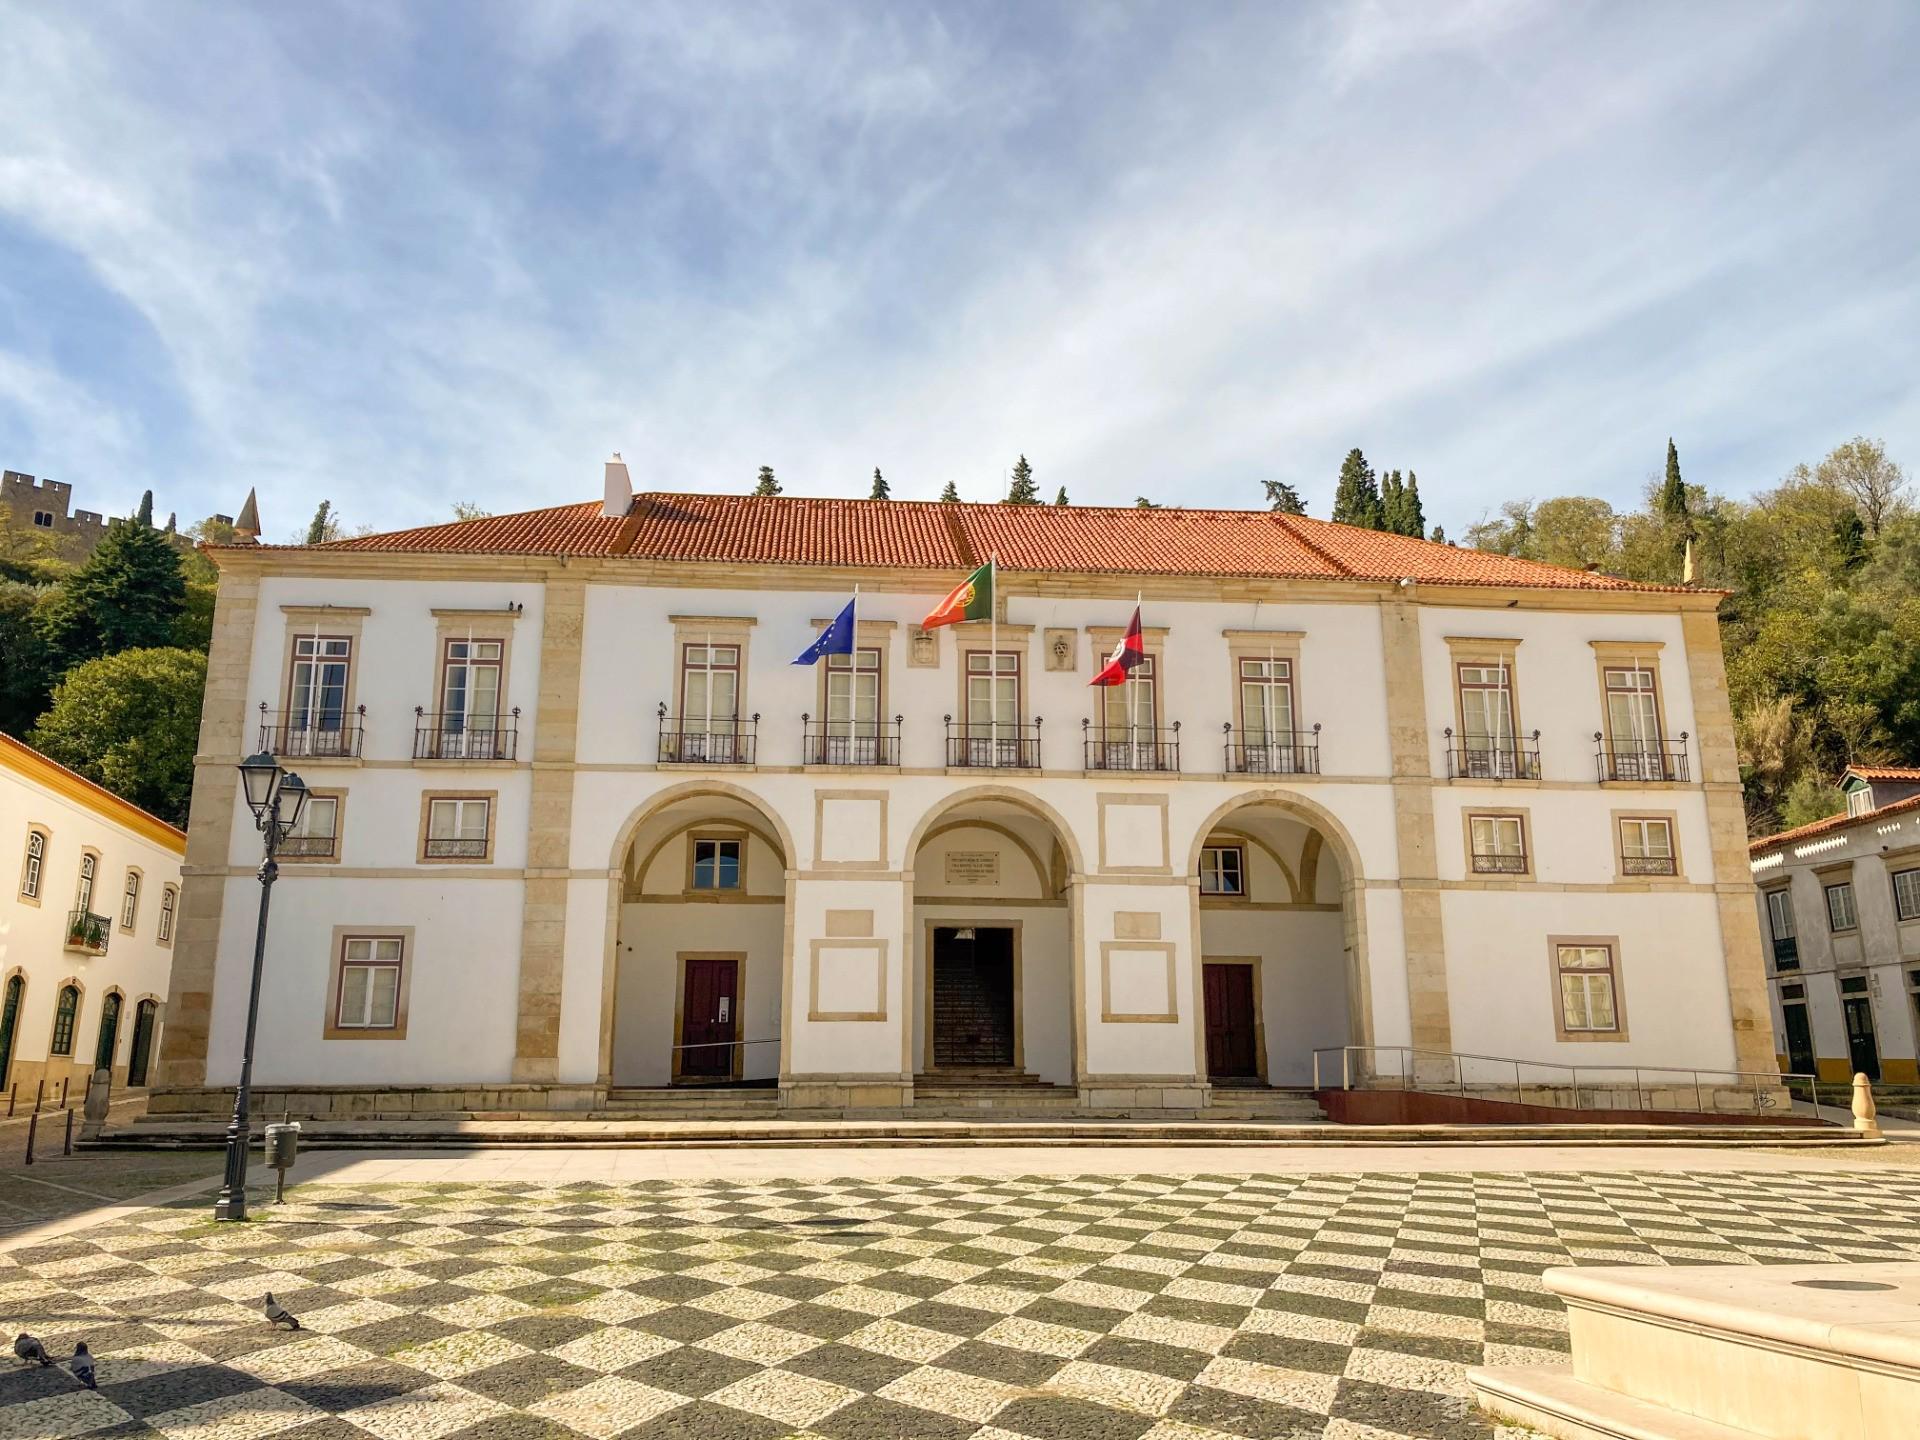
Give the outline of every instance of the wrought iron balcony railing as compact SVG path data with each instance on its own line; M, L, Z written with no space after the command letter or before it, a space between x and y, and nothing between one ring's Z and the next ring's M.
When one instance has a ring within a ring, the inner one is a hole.
M284 858L326 859L333 857L338 843L337 837L329 835L291 835L279 840L277 848L278 855Z
M1121 726L1094 727L1089 720L1083 720L1083 768L1088 771L1177 772L1180 768L1179 741L1180 724L1176 721L1170 729Z
M1002 723L997 726L986 724L956 724L951 715L945 716L947 761L948 767L1038 769L1041 765L1041 720Z
M1776 969L1787 970L1799 968L1799 961L1796 937L1773 937L1772 948Z
M108 951L111 935L111 918L82 908L69 913L64 948L68 951L95 956L103 955Z
M486 858L488 841L484 838L430 837L424 842L423 859L475 859Z
M891 721L813 721L803 712L803 764L812 766L899 766L902 717L897 716Z
M1319 738L1322 726L1317 723L1308 731L1240 732L1237 740L1231 723L1222 726L1225 737L1225 770L1230 773L1261 774L1320 774Z
M663 702L658 708L658 762L666 764L752 765L756 763L758 712L746 719L735 717L672 717Z
M1471 865L1474 873L1493 874L1524 874L1529 866L1525 853L1475 853L1471 856Z
M1673 855L1624 855L1622 859L1622 873L1629 876L1672 876L1676 874L1676 863Z
M519 708L515 707L508 716L429 713L417 706L413 758L426 760L511 761L516 758Z
M1479 735L1457 736L1450 727L1445 730L1449 778L1477 780L1538 780L1540 776L1539 730L1529 736L1512 739Z
M1690 778L1690 764L1687 733L1683 731L1677 741L1637 741L1624 744L1609 744L1599 731L1594 736L1598 777L1601 783L1687 782Z
M359 758L362 752L366 707L362 705L349 712L270 712L265 702L261 702L259 749L280 758Z

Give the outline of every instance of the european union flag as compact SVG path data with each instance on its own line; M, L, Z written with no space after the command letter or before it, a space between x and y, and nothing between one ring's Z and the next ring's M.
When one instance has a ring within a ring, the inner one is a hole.
M804 650L792 663L796 665L812 665L824 656L838 654L851 655L855 648L855 623L857 598L852 599L811 645Z

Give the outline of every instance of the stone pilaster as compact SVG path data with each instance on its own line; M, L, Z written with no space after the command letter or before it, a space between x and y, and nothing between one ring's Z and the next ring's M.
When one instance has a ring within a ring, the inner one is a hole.
M528 845L518 985L516 1048L512 1081L523 1084L550 1084L557 1079L572 812L584 625L586 583L561 574L550 578L545 587L537 716L533 739Z
M259 575L229 571L221 576L212 630L191 800L191 816L156 1084L163 1088L198 1086L207 1083L209 1029L226 883L225 877L239 788L237 762L252 750L248 728L249 679L260 589Z
M1433 784L1418 609L1407 601L1391 600L1381 603L1381 617L1386 694L1412 1045L1419 1049L1451 1050L1450 1006L1440 890L1437 876Z
M1694 712L1696 757L1705 790L1714 880L1738 1070L1769 1073L1778 1069L1755 891L1751 876L1742 789L1717 614L1707 610L1684 611L1682 625Z

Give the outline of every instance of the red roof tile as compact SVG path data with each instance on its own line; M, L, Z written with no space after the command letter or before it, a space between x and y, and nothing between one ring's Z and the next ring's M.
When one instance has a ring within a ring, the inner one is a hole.
M1030 506L687 494L644 494L624 518L605 518L595 502L335 541L314 549L400 553L629 555L635 559L947 570L968 568L992 556L1008 571L1393 581L1405 577L1424 583L1617 592L1671 592L1681 590L1312 519L1260 511Z
M1756 858L1775 849L1843 830L1853 825L1881 821L1888 817L1907 813L1920 808L1920 796L1914 796L1875 809L1858 816L1842 813L1749 842L1750 857Z
M1861 778L1869 782L1879 781L1920 783L1920 767L1880 766L1853 765L1848 767L1847 773Z

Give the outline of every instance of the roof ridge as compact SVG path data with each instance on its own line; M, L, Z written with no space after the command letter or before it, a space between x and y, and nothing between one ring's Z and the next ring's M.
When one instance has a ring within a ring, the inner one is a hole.
M1327 551L1315 541L1303 534L1290 522L1296 519L1309 517L1297 517L1279 512L1270 512L1272 518L1296 541L1312 551L1338 572L1350 578L1357 573L1350 567Z

